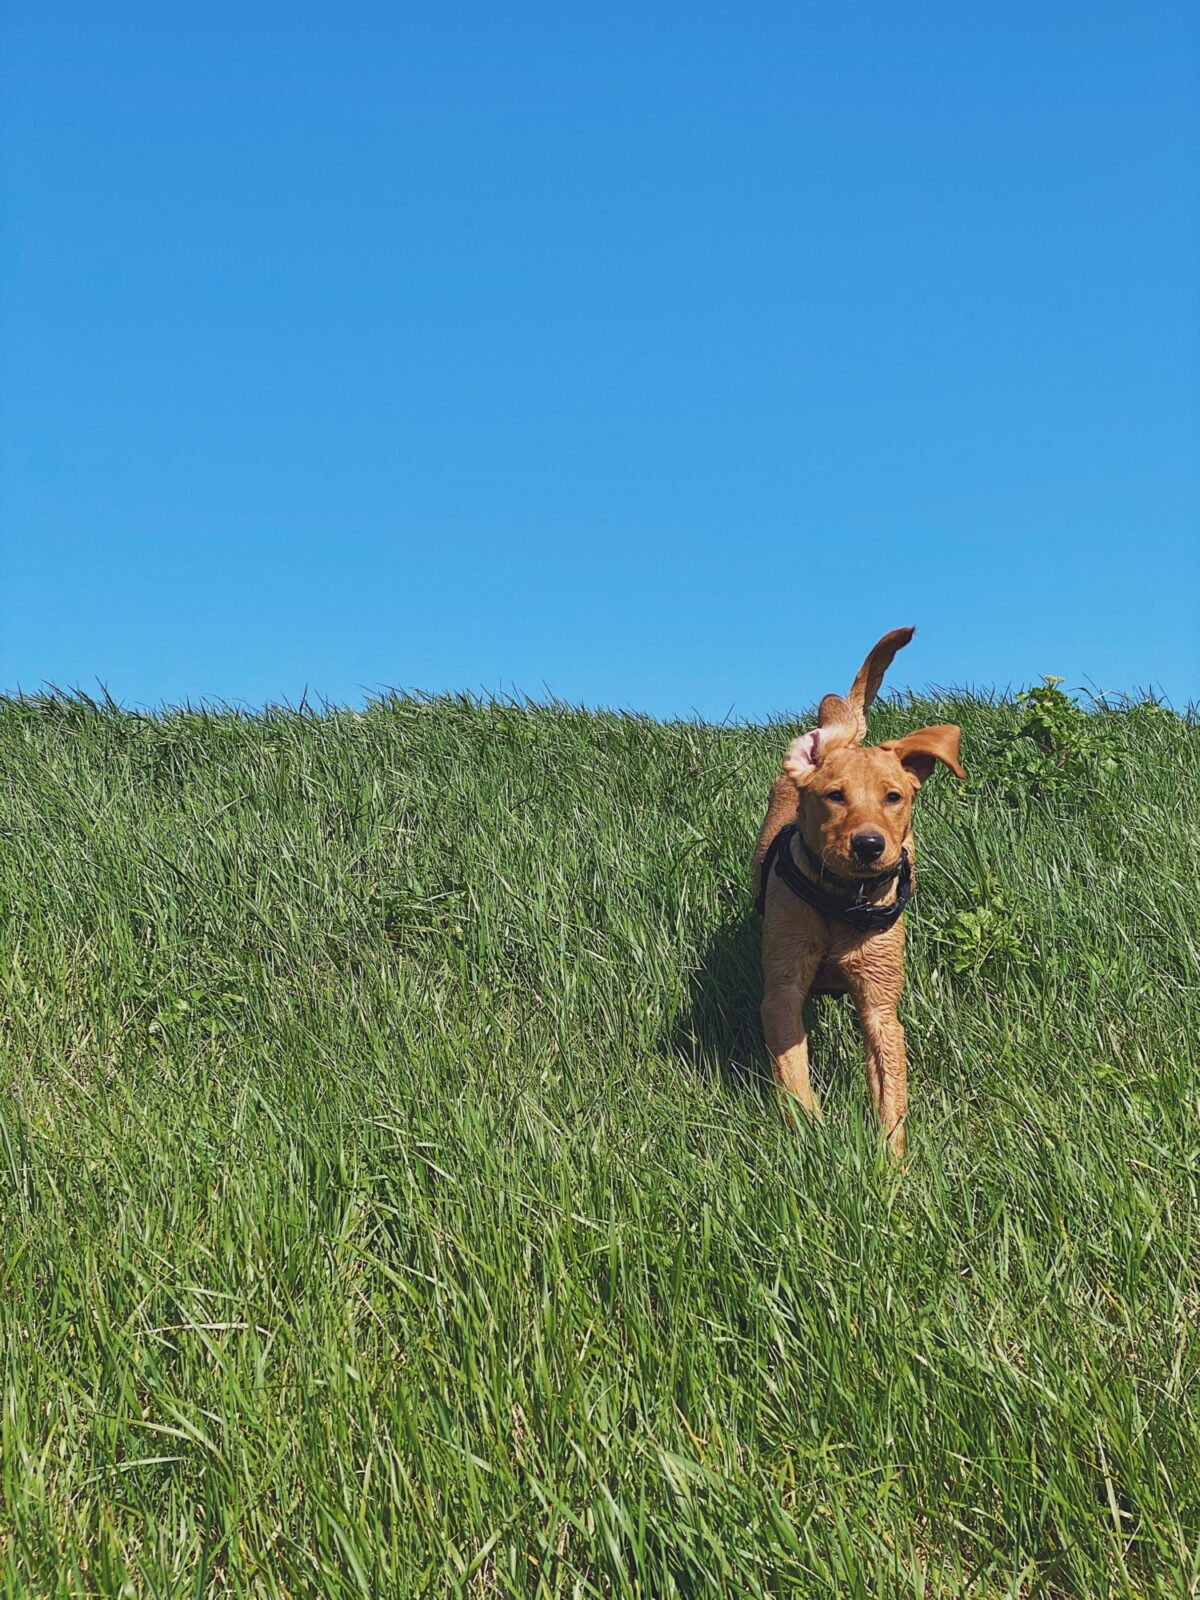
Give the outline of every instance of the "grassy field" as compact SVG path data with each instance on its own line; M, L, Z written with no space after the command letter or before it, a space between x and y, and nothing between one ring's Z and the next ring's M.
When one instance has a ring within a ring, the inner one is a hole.
M844 1000L810 1004L824 1128L785 1128L761 1064L756 939L743 873L788 726L725 728L461 700L384 699L363 712L131 715L63 696L0 703L0 1593L6 1595L1179 1596L1200 1594L1200 1069L1198 1047L1200 728L1150 704L1076 715L1050 695L1042 706L964 698L877 707L873 739L930 721L961 720L969 785L939 773L918 802L921 884L909 922L908 1030L913 1097L907 1168L892 1171L869 1125L858 1038Z

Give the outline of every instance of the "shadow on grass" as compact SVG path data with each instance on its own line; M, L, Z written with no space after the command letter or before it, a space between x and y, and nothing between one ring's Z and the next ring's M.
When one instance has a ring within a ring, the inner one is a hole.
M672 1052L703 1076L715 1076L733 1088L761 1092L771 1084L772 1076L762 1032L759 1009L762 996L761 919L751 910L743 918L714 930L689 978L689 997L673 1028L670 1041ZM857 1070L847 1049L846 1025L853 1013L847 997L817 996L808 999L805 1007L814 1085L819 1094L828 1087L844 1088Z

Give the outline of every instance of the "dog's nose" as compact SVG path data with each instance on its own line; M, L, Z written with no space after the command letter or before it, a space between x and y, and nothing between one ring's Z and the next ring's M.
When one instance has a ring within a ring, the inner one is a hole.
M883 835L877 832L858 832L851 837L851 845L855 856L864 862L875 862L884 851L885 841Z

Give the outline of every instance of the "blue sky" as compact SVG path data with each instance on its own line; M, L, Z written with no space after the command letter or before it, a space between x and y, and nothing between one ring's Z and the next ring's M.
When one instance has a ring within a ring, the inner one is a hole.
M675 715L764 717L844 686L867 647L887 627L916 622L918 635L892 682L1017 686L1050 671L1109 690L1156 685L1180 705L1200 697L1200 203L1200 15L1191 4L598 4L90 5L9 0L2 43L3 229L0 688L104 684L124 703L324 697L353 704L380 686L525 692Z

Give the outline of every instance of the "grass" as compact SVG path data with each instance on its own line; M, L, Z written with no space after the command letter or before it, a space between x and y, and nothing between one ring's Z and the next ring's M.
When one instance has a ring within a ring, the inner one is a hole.
M1199 728L1150 704L1093 713L1073 776L1022 732L1022 706L964 697L877 707L872 738L940 719L962 721L968 786L939 773L918 802L921 885L909 922L910 1163L892 1171L867 1120L859 1041L843 1001L812 1003L815 1073L827 1124L786 1129L760 1065L756 933L743 873L788 726L725 728L477 701L385 698L361 713L182 711L150 717L54 695L0 703L0 1594L12 1595L1196 1596L1200 1591L1200 1073L1197 1060Z

